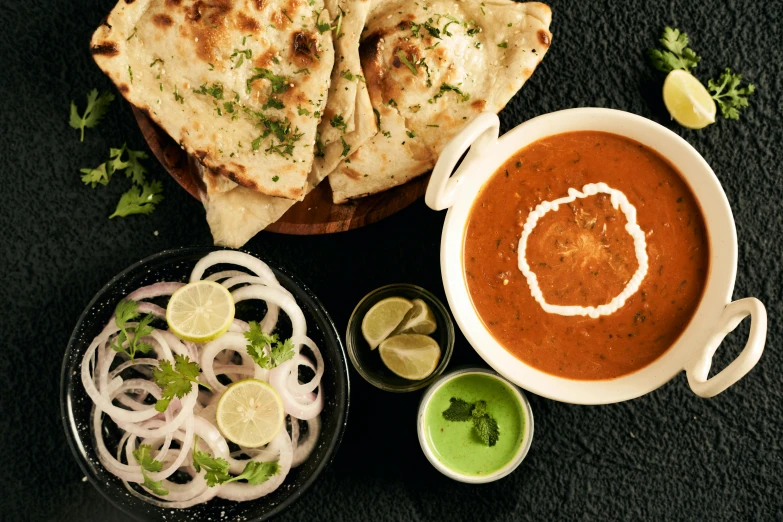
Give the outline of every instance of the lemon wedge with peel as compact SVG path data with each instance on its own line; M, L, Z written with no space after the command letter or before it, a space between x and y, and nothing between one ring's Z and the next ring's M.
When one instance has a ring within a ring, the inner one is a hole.
M714 100L701 82L685 70L672 70L666 78L663 87L663 99L666 107L673 119L683 126L692 129L700 129L715 122L716 112L716 105Z
M218 402L215 414L218 428L225 438L243 447L256 448L267 444L273 440L284 426L285 414L280 396L271 385L266 382L255 379L245 379L234 383L225 390Z
M428 336L420 334L400 334L388 338L380 344L379 353L385 366L395 374L405 379L412 380L421 380L431 375L436 368L440 359L441 353L440 347L435 340Z
M406 315L401 324L397 327L393 333L412 333L429 335L435 332L437 328L437 324L433 313L427 304L421 299L415 299L412 301L413 307Z
M374 349L396 329L400 325L414 305L409 300L399 297L391 297L382 300L377 303L367 312L362 321L361 328L362 334L372 350Z
M213 340L225 333L233 321L235 312L234 302L229 290L217 283L204 280L188 284L176 291L170 298L166 311L166 318L170 331L180 338L191 342L202 343Z

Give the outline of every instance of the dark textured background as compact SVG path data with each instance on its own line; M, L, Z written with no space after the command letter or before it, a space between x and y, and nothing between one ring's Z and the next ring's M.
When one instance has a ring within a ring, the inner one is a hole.
M576 407L531 396L536 422L535 439L526 461L511 477L479 488L449 481L429 466L418 446L414 421L418 392L398 397L375 390L354 373L349 427L335 462L305 497L280 519L284 520L545 520L638 519L783 520L783 384L781 311L783 196L779 151L783 138L780 97L783 92L783 6L780 1L553 1L553 44L541 67L502 114L505 130L535 115L576 106L606 106L641 114L667 125L693 144L714 168L733 208L740 242L736 297L757 296L770 312L767 348L757 368L725 393L708 401L691 394L683 374L650 395L627 403L601 407ZM103 162L110 146L145 147L126 102L115 102L99 130L88 130L84 144L67 124L69 99L82 103L88 89L111 87L87 54L89 35L113 5L113 0L65 0L34 2L4 0L0 15L0 87L4 181L0 209L2 281L0 288L2 351L0 358L0 520L127 521L85 481L65 441L59 413L58 382L62 354L75 321L94 293L116 273L140 258L170 247L211 243L203 210L151 160L151 174L164 182L166 200L152 216L106 220L128 182L119 176L108 187L91 190L80 183L78 169ZM261 233L247 246L295 272L315 291L343 330L353 306L367 291L389 282L415 282L443 297L437 253L443 216L419 202L399 214L368 228L328 237L290 237ZM702 131L686 131L669 122L660 102L660 77L650 72L641 55L667 23L687 31L703 60L696 72L703 81L730 65L759 87L740 122L721 121ZM723 365L739 350L746 326L729 339L716 359ZM453 364L479 361L461 335L456 344Z

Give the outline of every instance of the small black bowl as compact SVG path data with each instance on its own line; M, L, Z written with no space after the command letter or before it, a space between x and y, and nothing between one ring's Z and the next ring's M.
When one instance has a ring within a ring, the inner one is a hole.
M326 399L321 417L322 427L318 443L309 458L300 466L291 470L284 482L277 490L262 498L244 502L236 502L215 498L204 504L184 509L162 509L130 495L120 480L103 468L98 459L90 426L90 419L93 403L81 385L80 364L87 347L109 320L118 301L136 288L164 280L186 282L195 263L202 257L220 248L194 247L161 252L134 264L115 277L99 291L82 314L70 338L63 362L61 377L61 415L69 444L82 470L93 485L116 507L139 520L165 520L169 522L201 520L244 520L249 522L265 520L281 512L300 498L330 462L341 441L347 419L349 404L349 379L345 352L338 333L330 317L320 302L304 284L284 270L272 267L281 285L292 293L305 314L308 326L307 334L320 347L325 363L325 371L320 385ZM291 326L282 324L282 335ZM236 315L241 318L239 306Z

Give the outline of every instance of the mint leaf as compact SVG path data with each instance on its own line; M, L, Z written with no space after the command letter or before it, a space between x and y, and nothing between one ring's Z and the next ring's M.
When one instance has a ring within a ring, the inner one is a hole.
M442 413L445 419L451 421L466 421L470 419L472 415L473 405L461 399L451 397L449 408Z

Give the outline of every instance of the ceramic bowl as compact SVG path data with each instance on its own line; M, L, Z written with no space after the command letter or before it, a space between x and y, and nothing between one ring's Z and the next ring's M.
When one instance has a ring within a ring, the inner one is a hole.
M597 108L578 108L546 114L527 121L499 138L499 120L495 114L483 113L470 123L443 151L433 172L426 195L426 204L435 210L448 209L441 238L441 266L443 282L451 310L460 329L477 352L491 367L516 384L539 395L565 402L581 404L606 404L636 398L658 388L684 370L691 388L698 396L711 397L721 392L748 373L761 357L766 338L767 326L765 307L757 299L749 298L732 301L737 265L737 236L731 209L717 177L702 156L686 141L661 125L636 115L616 110ZM630 138L658 152L678 170L690 187L703 211L710 241L710 271L702 299L690 323L677 340L665 353L649 365L630 374L607 380L583 381L564 378L543 372L517 359L497 342L485 326L472 304L464 274L463 251L467 223L472 206L482 187L501 165L517 151L544 137L572 131L601 131ZM751 316L750 333L745 347L732 363L715 376L709 377L712 358L724 338L747 316ZM455 172L454 168L467 149L470 149Z

